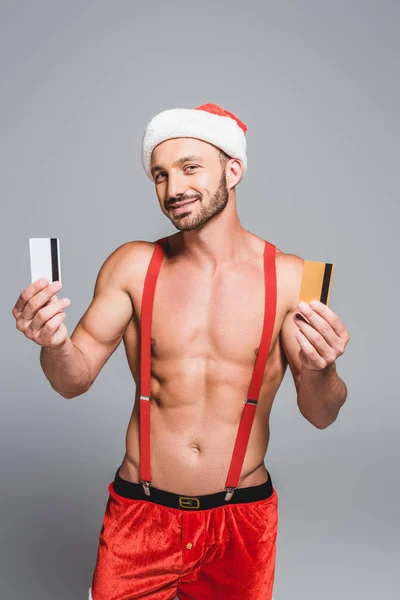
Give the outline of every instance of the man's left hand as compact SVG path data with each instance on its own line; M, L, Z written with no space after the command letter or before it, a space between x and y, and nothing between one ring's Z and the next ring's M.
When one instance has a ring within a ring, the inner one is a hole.
M299 329L295 334L300 346L300 350L299 357L304 367L310 370L317 371L322 371L326 369L335 362L338 356L342 355L349 340L350 336L342 321L328 306L314 299L310 304L301 301L298 307L298 311L310 322L308 323L297 314L293 318Z

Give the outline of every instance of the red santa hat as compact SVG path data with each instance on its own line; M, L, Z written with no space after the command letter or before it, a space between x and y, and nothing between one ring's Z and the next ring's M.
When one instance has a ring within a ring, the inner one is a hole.
M247 126L231 113L214 104L208 103L192 109L180 108L165 110L152 117L145 130L142 141L142 163L145 171L150 180L154 182L151 172L151 156L155 147L162 142L172 138L187 137L196 138L210 143L219 148L232 158L238 158L242 163L242 177L247 172L246 139L245 134L247 130Z

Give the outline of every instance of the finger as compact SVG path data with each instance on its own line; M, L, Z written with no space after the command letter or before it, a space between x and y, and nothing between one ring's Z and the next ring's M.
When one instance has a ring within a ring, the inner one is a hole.
M331 357L332 352L332 348L322 335L310 324L304 320L301 316L294 315L294 320L302 334L302 336L298 336L298 340L303 339L304 336L307 341L319 354L325 358Z
M59 300L60 299L56 296L58 295L53 295L50 299L47 304L53 303Z
M326 362L324 358L319 354L315 348L309 341L302 331L298 330L296 334L297 339L301 347L301 349L306 356L308 360L312 362L317 368L322 369L326 366Z
M329 345L333 346L336 342L338 337L335 331L327 320L317 312L314 310L306 303L301 302L298 306L298 309L300 312L307 320L319 333L328 343Z
M343 337L348 333L343 323L339 317L325 304L317 300L313 300L311 304L310 308L314 313L319 315L328 322L334 331L339 337Z
M45 324L50 320L58 313L64 310L70 304L70 300L67 298L62 298L52 302L51 302L39 310L34 317L31 322L29 328L34 334L44 327Z
M41 331L41 334L36 334L41 336L40 344L43 345L49 344L60 325L66 317L66 312L61 312L56 314L56 315L46 322L44 326Z
M33 282L26 288L22 291L15 304L12 311L14 316L18 316L14 313L21 313L24 308L26 304L32 296L40 291L50 284L47 279L40 279L42 280L37 280Z
M56 292L60 291L62 287L61 283L57 281L47 286L29 298L24 307L21 314L22 318L26 321L29 321L33 319L39 309L41 309L50 299Z

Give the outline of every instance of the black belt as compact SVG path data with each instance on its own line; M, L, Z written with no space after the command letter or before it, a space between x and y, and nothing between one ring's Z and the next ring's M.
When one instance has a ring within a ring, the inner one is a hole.
M208 509L227 505L225 499L226 491L223 491L207 495L193 496L182 495L170 492L151 486L151 495L147 496L144 492L142 484L124 480L119 475L120 466L116 472L113 484L114 490L117 494L126 498L144 500L168 507L186 510L201 509ZM268 480L260 485L242 488L236 488L233 497L228 504L247 503L266 499L271 496L274 490L269 472L267 470L268 476Z

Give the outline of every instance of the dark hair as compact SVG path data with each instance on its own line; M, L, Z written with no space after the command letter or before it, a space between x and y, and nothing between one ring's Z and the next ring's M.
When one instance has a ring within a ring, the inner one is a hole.
M226 164L231 157L222 150L219 147L218 149L218 153L222 169L223 168L224 168Z
M217 148L222 171L223 171L226 165L226 163L233 157L231 157L222 150L219 148ZM231 189L235 189L238 184L242 180L238 180L240 181Z

